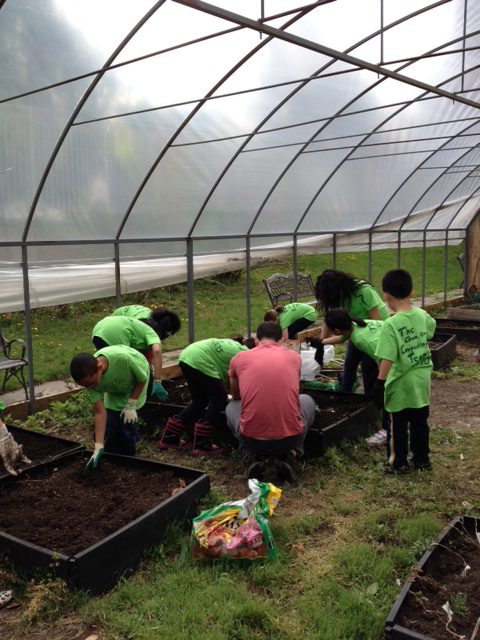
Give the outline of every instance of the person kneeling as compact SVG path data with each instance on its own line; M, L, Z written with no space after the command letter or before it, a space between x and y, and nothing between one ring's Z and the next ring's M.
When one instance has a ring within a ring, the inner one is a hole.
M281 345L282 330L279 324L272 322L262 322L256 332L257 346L252 350L238 353L230 362L229 374L232 399L226 407L227 424L239 442L239 447L244 463L248 468L247 477L260 479L266 471L265 459L274 458L280 480L293 480L296 461L303 456L303 443L306 432L313 422L315 411L315 402L309 395L299 395L301 360L299 354Z

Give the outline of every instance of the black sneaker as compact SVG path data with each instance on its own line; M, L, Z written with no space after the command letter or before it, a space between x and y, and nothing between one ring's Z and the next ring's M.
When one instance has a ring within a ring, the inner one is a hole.
M393 466L388 463L383 464L383 469L385 473L395 475L403 475L411 473L412 467L408 464L397 466Z
M254 479L261 480L265 472L266 466L263 461L255 461L249 466L244 476L248 479Z
M276 463L276 468L279 480L282 481L293 482L296 480L296 476L295 472L294 467L289 461L285 460L278 460Z
M430 460L426 460L428 461L418 462L413 462L413 466L415 470L422 471L430 471L432 470L432 466Z

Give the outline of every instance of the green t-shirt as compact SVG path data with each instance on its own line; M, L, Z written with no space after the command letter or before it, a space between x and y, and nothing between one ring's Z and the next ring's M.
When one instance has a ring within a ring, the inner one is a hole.
M376 307L379 308L381 320L386 320L389 316L388 308L374 288L369 284L360 281L360 285L356 291L348 298L343 300L341 306L348 312L351 317L361 319L369 319L369 312Z
M285 306L279 316L279 323L282 330L286 329L298 320L304 318L311 321L313 323L316 318L316 313L315 308L308 304L304 303L290 303Z
M102 339L110 346L122 344L141 351L148 351L152 344L161 343L159 336L150 326L140 320L124 316L115 316L111 315L103 319L96 324L92 332L92 338L96 336Z
M147 382L150 374L149 364L145 357L135 349L122 345L104 347L95 353L95 357L104 356L108 361L108 369L103 373L97 388L87 390L89 401L94 403L103 398L104 404L107 409L122 411L126 405L136 385L140 382ZM148 384L145 384L136 404L137 410L145 404Z
M430 390L432 363L430 351L427 343L434 335L436 324L435 320L423 309L412 307L409 311L396 313L385 321L376 352L376 356L393 362L385 384L385 409L390 412L396 412L409 408L420 408L428 405L430 401Z
M221 339L211 338L192 343L183 350L180 355L179 361L184 363L211 377L227 381L230 362L233 356L242 351L247 351L248 347L240 345L237 341L230 339Z
M362 327L354 323L354 329L351 334L350 337L351 342L360 350L376 361L378 365L381 359L376 356L376 351L384 323L382 320L365 320L366 326Z
M139 319L147 319L151 317L152 312L150 308L140 305L126 305L118 308L112 312L111 316L125 316L134 318Z

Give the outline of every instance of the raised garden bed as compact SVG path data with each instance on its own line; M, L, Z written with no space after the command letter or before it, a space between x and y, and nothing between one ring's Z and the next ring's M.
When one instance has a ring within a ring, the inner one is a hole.
M379 412L373 401L369 398L362 394L338 392L331 392L312 389L302 389L301 393L309 394L317 404L314 423L307 433L305 444L305 457L315 457L322 454L326 448L337 445L344 439L357 439L366 436L371 433L379 419Z
M404 585L386 620L385 627L385 638L393 640L443 640L455 638L464 638L468 640L480 638L480 629L475 630L480 614L480 545L476 534L480 523L476 518L465 516L454 521L447 527L432 546L423 556ZM446 612L442 607L448 602L453 615L450 623Z
M343 438L354 439L370 434L378 418L378 411L372 401L362 394L322 391L315 389L306 389L302 387L300 392L311 395L322 409L316 412L315 421L308 433L305 443L305 456L310 457L316 457L323 454L326 448L338 444ZM189 401L188 387L182 377L171 380L165 381L164 385L169 392L169 399L167 403L160 403L156 401L148 401L142 411L142 417L150 427L163 425L166 418L179 413ZM231 442L229 429L225 426L227 442ZM175 402L184 402L184 404L170 404L171 399Z
M480 323L476 323L468 320L457 320L441 318L436 319L437 331L444 333L455 334L457 341L463 341L478 346L480 345Z
M16 565L30 573L45 569L63 578L72 586L100 593L113 587L121 575L136 567L146 549L160 542L168 524L175 520L182 522L195 514L198 500L209 492L209 478L200 471L138 458L105 454L97 470L88 471L84 469L90 453L81 451L32 470L17 478L0 480L0 550L6 553Z
M456 357L456 338L455 334L451 334L440 332L435 332L433 339L427 343L429 344L434 371L444 367Z
M10 432L18 444L23 445L24 454L32 461L32 465L22 464L16 467L17 471L21 472L35 467L46 462L55 460L75 451L83 449L83 445L77 442L48 435L17 427L9 427ZM0 478L10 476L0 465Z

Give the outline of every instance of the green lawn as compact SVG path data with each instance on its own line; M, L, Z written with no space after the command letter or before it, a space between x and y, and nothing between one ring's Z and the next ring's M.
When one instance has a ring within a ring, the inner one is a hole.
M67 591L59 580L22 581L7 565L0 563L0 589L14 587L19 608L0 621L0 636L15 640L55 640L99 634L99 640L156 640L163 637L172 640L298 640L382 640L384 620L412 566L454 515L474 512L479 503L478 464L480 453L480 434L469 429L458 431L432 426L432 472L396 477L383 475L377 468L383 453L358 441L328 450L322 459L306 462L297 486L286 486L271 523L280 555L277 561L254 564L191 561L188 532L172 526L164 543L152 550L140 569L106 596L91 598L81 593ZM146 437L140 442L139 455L201 468L211 476L212 492L203 506L211 506L225 500L244 498L248 490L241 476L242 466L235 450L227 459L199 460L177 452L159 453L155 439ZM90 410L82 392L63 405L56 404L49 410L28 419L28 426L90 442ZM454 362L439 378L439 385L452 381L478 381L479 375L467 357Z
M90 338L94 324L114 309L114 299L93 301L33 310L31 316L33 330L34 376L36 383L69 378L69 363L75 352L92 350ZM195 282L195 339L211 337L230 337L246 331L245 272L233 273L199 280ZM166 341L163 346L165 351L181 348L187 345L187 321L186 286L181 284L123 297L122 304L139 303L154 307L164 305L178 312L183 324L181 331ZM251 281L251 309L253 330L270 306L261 280L275 272L286 272L292 269L291 261L275 261L252 269ZM427 250L426 259L426 295L444 290L444 247L434 247ZM386 271L397 267L397 253L392 250L380 250L373 253L372 282L381 293L381 278ZM359 277L366 278L368 274L368 255L364 253L337 254L337 268L350 272ZM421 294L422 249L403 249L401 256L401 266L412 273L417 294ZM299 258L298 269L312 274L314 279L324 269L332 266L332 255L304 256ZM0 313L0 323L7 337L24 337L24 324L23 313ZM457 288L462 278L456 257L463 249L459 246L448 248L448 289ZM7 391L19 386L14 380L8 383Z

